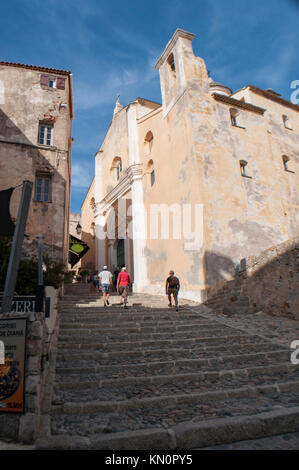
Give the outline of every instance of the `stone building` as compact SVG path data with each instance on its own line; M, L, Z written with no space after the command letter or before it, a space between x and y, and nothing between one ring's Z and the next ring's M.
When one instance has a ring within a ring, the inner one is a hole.
M276 92L249 85L233 93L227 86L214 82L208 75L204 59L194 56L192 45L194 35L182 30L177 30L156 64L160 77L162 104L139 98L125 107L117 100L112 121L100 148L95 157L95 183L96 268L108 263L111 270L117 264L126 264L134 280L135 292L164 293L164 283L170 269L174 270L182 281L181 297L203 302L209 289L233 278L241 260L298 236L299 206L298 184L299 140L299 107L284 99Z
M82 242L88 246L88 249L81 258L80 257L73 267L70 266L70 269L77 270L88 270L92 274L96 271L95 257L95 233L94 210L95 206L94 191L94 180L93 180L87 192L81 207L81 214L70 212L70 234L78 239L82 240Z
M96 266L95 259L96 261L95 248L95 230L94 211L95 207L94 188L94 178L88 190L82 205L81 210L82 240L88 245L89 249L85 255L81 259L80 265L83 270L88 270L92 275L96 270Z
M82 214L71 212L70 211L69 220L69 231L70 235L72 235L80 239L82 234L81 215Z
M64 263L67 267L69 239L69 218L72 138L73 102L72 75L69 71L60 70L16 63L0 62L0 190L15 187L10 204L11 218L16 219L22 189L21 185L24 180L33 181L33 190L24 241L24 249L27 255L36 255L36 238L39 233L43 233L44 251L51 259Z

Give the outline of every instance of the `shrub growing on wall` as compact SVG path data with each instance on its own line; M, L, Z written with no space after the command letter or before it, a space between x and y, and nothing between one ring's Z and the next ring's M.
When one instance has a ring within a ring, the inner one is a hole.
M15 290L16 293L20 295L35 295L38 281L38 262L34 259L22 259L20 262ZM61 286L64 280L64 269L63 264L53 262L46 257L44 257L44 265L46 269L43 274L44 281L44 285L51 286L57 289ZM8 267L11 244L11 238L7 237L0 237L0 291L4 291L5 281Z

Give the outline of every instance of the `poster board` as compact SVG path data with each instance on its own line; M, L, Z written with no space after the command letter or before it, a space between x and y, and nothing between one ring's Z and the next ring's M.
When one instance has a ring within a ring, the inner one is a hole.
M4 364L0 364L0 413L7 412L24 413L25 371L25 356L26 348L27 322L27 318L11 318L9 319L0 320L0 338L2 349L4 346Z

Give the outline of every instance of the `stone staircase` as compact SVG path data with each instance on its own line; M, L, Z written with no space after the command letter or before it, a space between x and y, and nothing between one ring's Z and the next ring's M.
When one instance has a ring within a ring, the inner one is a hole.
M291 365L289 349L275 341L228 325L206 314L203 308L187 301L180 306L179 313L164 306L168 304L166 298L135 295L129 298L129 310L124 310L119 304L119 297L111 297L111 306L104 308L98 293L91 291L91 286L78 284L71 287L60 304L60 323L56 362L56 374L52 397L48 434L37 441L37 449L50 449L159 450L192 449L237 441L299 431L299 366Z

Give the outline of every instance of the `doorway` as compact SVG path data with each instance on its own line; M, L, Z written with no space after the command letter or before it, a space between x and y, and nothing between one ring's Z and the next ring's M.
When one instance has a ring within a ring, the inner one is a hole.
M121 268L125 266L125 250L124 239L120 239L117 243L117 265L120 269Z

